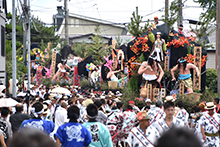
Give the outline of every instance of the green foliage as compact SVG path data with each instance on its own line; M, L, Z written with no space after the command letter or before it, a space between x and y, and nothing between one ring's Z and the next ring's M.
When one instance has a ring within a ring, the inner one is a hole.
M216 9L217 1L215 0L192 0L195 2L200 4L200 8L201 6L205 11L201 13L201 17L204 17L202 18L206 17L205 21L210 22L214 22L216 19Z
M208 36L212 35L212 33L217 29L209 24L211 20L211 18L209 18L209 14L208 14L204 16L200 16L199 20L196 25L196 27L194 29L190 26L192 33L193 31L196 35L197 36L195 42L201 45L202 47L207 48L213 47L213 45L211 44L207 44L207 40L202 39L205 37L203 36ZM200 22L200 26L199 24Z
M124 105L124 108L126 108L130 100L132 100L136 103L134 104L140 108L143 108L141 107L145 106L145 102L141 101L135 99L135 97L139 97L139 93L136 91L134 91L126 87L122 90L123 96L123 97L122 101Z
M209 88L210 85L213 81L214 80L218 79L217 78L217 69L208 68L206 72L206 84Z
M84 58L88 57L88 51L87 46L89 45L85 44L87 43L83 41L82 43L74 43L73 45L73 49L75 53L76 54L83 59Z
M129 80L129 82L128 89L134 92L136 91L137 93L138 89L138 79L135 77L131 77Z
M41 83L47 87L51 87L49 86L53 85L52 80L52 78L43 78L41 81L43 82Z
M81 80L80 78L79 85L84 88L87 87L93 87L88 79L84 78L82 78Z
M142 21L143 16L138 15L138 7L136 7L136 12L133 12L132 15L131 19L131 23L128 24L128 32L134 36L135 37L141 36L139 35L142 34L148 31L149 25L149 18L147 22L143 27L140 25Z
M118 49L122 44L123 40L121 39L120 38L120 34L117 35L119 36L115 38L116 44L115 43L115 48Z
M105 62L105 58L104 60L103 56L107 56L111 51L109 46L104 44L101 37L99 37L100 31L99 26L97 26L95 30L96 34L95 36L91 36L91 44L88 48L88 56L92 55L95 60L95 62L93 62L97 65L100 65Z

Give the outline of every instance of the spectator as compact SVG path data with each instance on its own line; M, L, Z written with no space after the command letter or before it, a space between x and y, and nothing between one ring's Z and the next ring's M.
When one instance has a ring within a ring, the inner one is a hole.
M127 146L128 147L134 147L143 146L150 147L154 147L156 140L159 136L158 132L157 131L154 127L149 126L150 124L150 117L147 113L146 111L141 111L143 112L139 112L136 116L139 122L139 126L138 127L134 127L129 134L127 140L126 138Z
M82 125L80 123L79 124L77 120L79 117L79 109L77 106L73 105L74 106L70 106L67 110L68 117L70 120L69 122L64 124L59 127L55 135L56 137L56 141L58 145L58 146L67 147L85 147L83 146L89 147L89 145L91 142L92 136L91 136L89 131Z
M64 101L62 101L60 105L60 107L58 107L56 112L55 113L55 127L54 131L56 132L59 126L60 126L65 123L69 122L69 120L67 118L67 103Z
M6 143L8 139L12 138L13 133L11 127L11 123L6 120L9 114L9 110L10 111L8 107L3 107L1 110L0 124L0 128L3 132L4 138Z
M189 130L185 128L171 128L170 130L166 132L158 139L157 144L155 147L202 147L202 145L200 141L198 139L194 133Z
M39 102L35 102L37 103L34 103L31 109L31 110L33 117L32 119L28 120L24 120L21 125L20 128L20 129L25 128L30 128L38 130L43 132L47 134L48 136L52 131L53 133L54 127L54 123L52 121L44 120L41 119L42 116L44 111L43 104Z
M88 119L90 120L82 125L87 128L91 134L92 136L92 140L89 146L92 147L105 147L103 146L109 147L113 147L112 143L111 136L107 127L101 123L96 121L96 119L98 115L98 110L96 105L94 104L89 104L86 109L87 113L87 115Z
M27 120L31 118L30 115L26 114L23 114L23 105L20 103L16 105L15 108L16 112L10 116L10 119L9 119L12 126L12 129L13 133L17 133L18 129L19 130L21 123L25 120Z
M40 131L36 131L35 129L34 129L27 128L23 129L15 135L9 143L8 147L57 147L53 140L52 140L45 134Z

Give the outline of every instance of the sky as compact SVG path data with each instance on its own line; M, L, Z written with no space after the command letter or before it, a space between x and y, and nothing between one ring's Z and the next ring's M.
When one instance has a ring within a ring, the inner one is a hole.
M158 16L160 20L160 18L164 13L165 0L72 0L68 1L68 5L69 13L73 13L82 15L95 18L106 20L116 23L129 23L132 16L132 12L136 10L137 6L139 10L139 15L143 16L143 21L146 21L148 19L153 20L153 16ZM64 0L29 0L31 7L31 14L38 18L45 23L49 24L53 23L52 16L57 13L57 6L64 6ZM182 0L184 5L183 10L183 19L188 19L199 20L199 15L203 10L199 6L199 4L193 2L193 0ZM16 0L16 6L18 9L18 14L22 13L21 6L19 2L20 0ZM7 1L8 9L11 13L12 7L12 0ZM185 28L189 28L188 21L184 21L183 25ZM20 1L23 2L23 0ZM171 4L171 0L170 1Z

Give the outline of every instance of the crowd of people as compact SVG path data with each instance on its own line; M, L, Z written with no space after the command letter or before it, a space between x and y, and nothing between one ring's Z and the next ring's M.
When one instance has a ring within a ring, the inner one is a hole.
M122 102L123 94L118 91L95 91L92 89L82 89L78 86L65 87L72 92L70 95L50 93L53 87L47 88L45 93L42 92L45 87L40 87L34 86L31 93L36 93L36 96L32 97L28 104L27 97L15 99L19 102L15 107L2 107L0 121L0 141L2 147L29 146L32 144L38 146L48 146L79 147L83 146L98 147L151 147L155 146L160 147L168 146L170 147L175 146L214 147L219 147L219 134L220 112L219 99L215 98L212 102L202 102L197 106L193 107L193 113L189 113L184 109L182 100L174 101L172 96L167 96L165 101L157 100L154 104L150 99L146 99L146 105L142 108L137 107L132 99L126 107Z

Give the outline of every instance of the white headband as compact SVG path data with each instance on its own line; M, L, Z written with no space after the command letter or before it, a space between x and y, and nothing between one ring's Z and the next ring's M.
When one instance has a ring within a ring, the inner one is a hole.
M38 118L38 114L42 114L44 112L44 108L40 111L39 112L35 112L35 108L33 107L31 107L30 110L36 118L37 116Z

